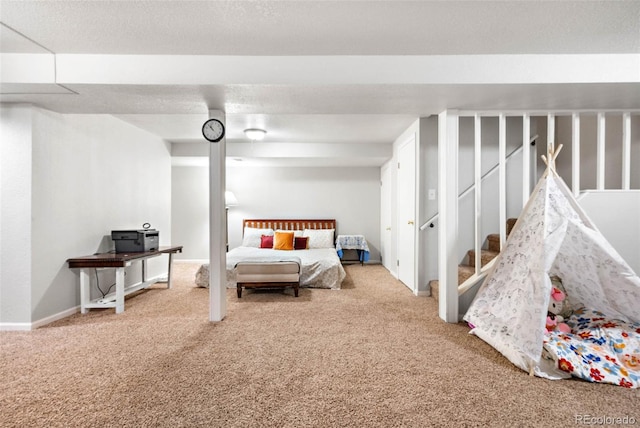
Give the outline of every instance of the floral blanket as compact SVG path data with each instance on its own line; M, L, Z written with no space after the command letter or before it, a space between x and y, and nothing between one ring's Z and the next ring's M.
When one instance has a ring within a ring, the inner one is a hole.
M566 322L571 328L571 333L566 334L556 331L549 333L545 335L543 356L553 360L558 368L574 376L588 381L614 384L629 388L638 388L640 384L640 324L608 319L601 313L583 308L574 312Z

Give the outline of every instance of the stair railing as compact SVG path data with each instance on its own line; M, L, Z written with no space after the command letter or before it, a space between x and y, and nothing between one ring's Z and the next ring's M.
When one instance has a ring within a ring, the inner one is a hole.
M620 113L622 118L622 179L621 190L630 190L632 164L631 157L631 116L640 114L639 110L617 110L609 112L592 110L573 111L487 112L464 112L456 110L446 110L438 115L439 185L442 192L439 202L439 211L420 226L419 230L423 231L430 227L435 227L435 223L439 218L438 260L438 279L440 283L439 316L447 322L459 322L459 300L453 296L462 294L471 289L488 274L496 259L481 267L481 248L483 244L480 227L481 182L497 170L499 174L498 186L499 206L500 249L506 243L506 164L508 159L522 149L523 169L522 197L524 206L529 198L531 174L535 175L535 163L526 149L527 142L531 142L529 134L532 116L547 116L546 144L555 144L557 139L571 140L572 153L571 162L572 192L577 198L583 190L580 181L581 115L596 115L596 152L595 187L598 191L615 189L605 189L605 161L606 117L607 113ZM456 232L458 225L454 225L452 220L458 217L459 200L475 188L475 231L476 267L475 274L459 285L456 277L456 294L453 287L454 271L459 264L458 257L452 257L456 253L459 239ZM449 189L448 182L456 183L459 139L459 119L461 117L474 117L474 167L475 177L474 184L460 193L457 198L444 193ZM481 127L481 118L498 115L498 164L484 175L480 177ZM523 121L522 135L522 147L506 156L506 115L511 116L521 116ZM571 120L570 138L564 123L561 135L555 135L556 116L569 116ZM439 219L440 214L447 212L447 216Z
M485 278L495 263L497 256L484 265L480 267L479 272L478 270L468 278L464 282L458 286L458 295L462 295L468 291L476 284L481 280Z
M458 287L458 295L462 295L473 287L476 283L484 278L495 262L495 258L483 266L482 265L479 260L476 260L476 271L460 285ZM427 228L433 228L438 217L439 213L438 212L420 226L419 230L423 232ZM494 174L499 168L501 164L497 163L491 169L481 176L479 181L481 185L488 177ZM474 191L476 185L475 181L458 195L458 201L459 201L473 191ZM508 161L514 156L522 152L524 146L519 146L506 156L505 160ZM539 136L537 134L529 139L529 146L534 145ZM476 254L480 253L477 248Z
M433 224L439 216L439 213L436 213L421 225L419 229L420 231L424 231L428 227L432 228L436 225ZM475 189L476 184L473 183L458 195L458 200L462 199L468 194ZM483 174L481 178L481 182L498 170L500 165L497 162L497 164L484 174ZM518 148L514 149L506 158L507 161L513 156L519 153L523 150L523 146L518 146ZM530 138L530 145L533 145L539 137L537 134Z

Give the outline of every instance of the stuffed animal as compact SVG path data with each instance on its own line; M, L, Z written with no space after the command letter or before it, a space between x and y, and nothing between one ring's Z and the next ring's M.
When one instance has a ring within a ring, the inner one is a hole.
M546 327L549 332L557 330L563 333L571 333L571 328L564 322L564 318L559 314L562 313L564 301L566 297L564 293L556 287L552 287L551 295L549 300L548 313L546 320Z

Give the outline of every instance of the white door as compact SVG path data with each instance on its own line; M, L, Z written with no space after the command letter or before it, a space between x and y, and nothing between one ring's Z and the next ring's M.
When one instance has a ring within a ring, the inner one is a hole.
M387 163L381 167L381 205L380 210L381 216L380 220L381 252L382 263L384 267L392 273L397 276L396 267L396 261L393 256L392 245L392 205L391 164Z
M398 153L397 198L397 249L398 279L415 292L415 244L416 240L415 233L416 229L415 220L416 203L415 199L416 179L416 150L415 135L413 135L406 142L399 146Z

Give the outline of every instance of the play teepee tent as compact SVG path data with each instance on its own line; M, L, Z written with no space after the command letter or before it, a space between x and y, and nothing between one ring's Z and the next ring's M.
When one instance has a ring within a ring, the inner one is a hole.
M541 358L547 312L552 286L550 276L559 276L573 307L584 307L598 311L610 318L630 322L640 322L640 279L591 222L555 170L555 159L562 146L556 151L549 149L546 170L518 219L492 269L463 319L473 326L471 332L490 344L517 366L533 374L552 379L562 377L557 370Z

